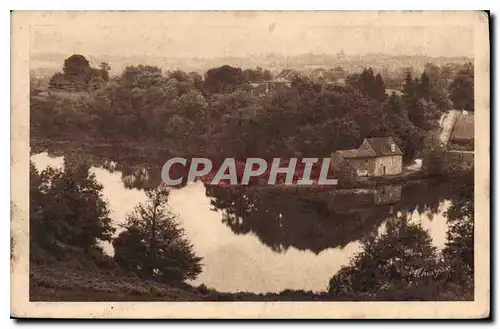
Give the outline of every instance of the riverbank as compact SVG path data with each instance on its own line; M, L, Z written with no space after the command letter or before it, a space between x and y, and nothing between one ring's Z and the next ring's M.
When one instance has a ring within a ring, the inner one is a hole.
M421 169L419 170L406 170L401 173L396 175L380 176L362 177L358 177L356 181L353 185L353 187L362 188L373 188L384 185L391 185L405 183L412 181L417 181L427 179L429 176L426 170Z
M265 184L259 185L259 184L244 186L238 185L220 184L219 187L226 188L263 189L270 191L282 191L299 193L318 192L333 192L344 193L359 190L371 189L394 185L398 185L406 183L422 181L430 178L428 174L425 170L409 170L397 175L372 177L358 177L356 181L349 184L342 184L341 182L337 185L302 185L292 184L288 185L282 184L277 184L269 185ZM205 182L205 186L210 182Z

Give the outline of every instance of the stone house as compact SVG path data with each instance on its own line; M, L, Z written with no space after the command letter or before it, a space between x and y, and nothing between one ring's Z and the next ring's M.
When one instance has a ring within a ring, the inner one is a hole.
M381 176L398 174L402 172L402 159L403 153L392 137L385 137L381 138L366 138L358 149L338 150L332 154L332 162L333 166L342 161L346 161L349 165L355 169L358 176Z

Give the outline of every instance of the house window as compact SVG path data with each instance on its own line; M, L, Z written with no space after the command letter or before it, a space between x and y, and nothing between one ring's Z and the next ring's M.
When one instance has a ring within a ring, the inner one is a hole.
M365 160L365 164L368 164L368 160Z

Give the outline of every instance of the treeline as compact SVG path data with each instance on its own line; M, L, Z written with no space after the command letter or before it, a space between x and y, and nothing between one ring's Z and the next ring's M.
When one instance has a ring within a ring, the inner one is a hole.
M411 160L422 150L423 138L428 132L436 128L441 115L452 107L473 110L473 68L470 63L457 68L450 83L449 72L429 65L422 74L414 78L408 73L401 95L394 93L387 94L385 82L380 73L376 74L369 68L360 73L347 76L345 86L298 75L294 77L290 87L261 96L255 95L250 82L268 80L269 73L261 68L244 70L226 65L208 70L203 77L199 73L178 71L163 73L159 67L143 65L127 67L120 76L112 78L87 96L75 100L54 95L43 97L31 95L31 120L32 136L66 140L153 143L179 152L239 157L256 156L282 156L301 155L326 156L337 149L356 148L365 137L393 136L405 154L405 160ZM70 72L88 72L86 61L79 60L80 68ZM65 67L74 62L74 55L66 60Z

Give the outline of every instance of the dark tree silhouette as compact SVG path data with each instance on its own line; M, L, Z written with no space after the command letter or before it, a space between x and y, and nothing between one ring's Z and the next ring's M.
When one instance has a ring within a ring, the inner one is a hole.
M450 98L454 105L456 109L474 111L474 66L470 63L465 65L458 71L457 75L450 85Z
M239 68L232 67L228 65L225 65L220 67L211 69L207 71L205 75L204 86L205 91L210 94L222 93L235 91L238 87L240 85L246 82L244 72Z
M146 191L147 202L136 207L135 211L128 216L124 231L112 242L115 249L115 260L123 267L137 273L146 278L151 278L167 282L181 282L188 279L194 279L201 271L201 258L195 256L192 245L187 240L183 229L179 227L176 216L168 210L168 204L169 190L162 185L155 189Z
M68 158L65 162L65 171L54 169L50 167L39 174L34 167L30 165L30 183L31 227L30 231L34 239L46 243L52 243L56 241L88 249L96 245L99 240L110 241L114 230L111 225L107 203L103 200L102 191L102 185L98 184L94 175L89 172L89 166L81 163L76 160Z

